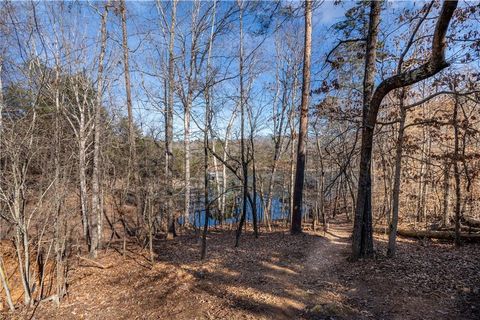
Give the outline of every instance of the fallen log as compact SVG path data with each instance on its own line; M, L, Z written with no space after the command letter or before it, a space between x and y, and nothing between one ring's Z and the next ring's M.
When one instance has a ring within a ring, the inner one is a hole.
M417 238L425 238L447 240L455 240L455 232L449 231L437 231L425 230L403 229L398 229L396 234L404 237ZM469 233L461 232L460 236L463 241L472 242L480 242L480 233ZM378 233L384 233L385 229L383 228L375 228L374 231Z
M460 219L461 223L462 223L470 227L480 227L480 220L475 219L471 217L465 216L464 216Z
M472 233L480 232L480 228L478 227L472 227L465 225L462 224L460 228L462 229L459 229L463 232L471 234ZM436 230L432 230L435 231L448 231L453 232L455 231L455 227L454 226L451 226L447 227L442 227Z

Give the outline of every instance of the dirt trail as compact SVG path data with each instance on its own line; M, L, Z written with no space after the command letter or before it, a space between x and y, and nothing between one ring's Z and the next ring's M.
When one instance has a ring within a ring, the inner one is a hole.
M69 296L58 308L50 303L44 303L35 309L34 319L290 319L469 319L480 318L480 274L477 269L480 264L480 246L471 245L456 249L449 244L431 243L399 239L398 256L395 260L385 259L381 254L374 259L352 263L347 261L350 245L351 225L343 221L331 221L328 232L307 232L293 237L285 228L263 233L256 240L251 233L243 234L240 248L233 248L234 231L211 230L208 241L207 261L199 262L199 243L193 235L184 235L172 241L156 241L155 246L157 260L153 266L148 263L148 254L132 243L128 247L127 257L123 257L120 250L111 250L100 255L98 262L111 268L103 269L83 263L77 264L70 274ZM14 314L0 314L0 318L30 318L34 310L30 309ZM386 237L377 237L375 242L379 253L385 250Z

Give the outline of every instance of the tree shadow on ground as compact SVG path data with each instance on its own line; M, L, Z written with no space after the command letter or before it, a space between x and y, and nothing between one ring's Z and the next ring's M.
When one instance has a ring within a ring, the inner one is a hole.
M228 316L227 310L230 316L245 314L258 318L281 319L289 319L302 317L313 318L314 312L309 311L319 298L314 296L323 293L327 296L341 284L329 281L318 281L318 272L335 273L335 265L311 260L321 247L328 248L328 252L337 251L343 260L347 259L344 253L347 240L342 238L334 242L317 234L309 233L294 236L282 231L262 233L257 240L251 233L243 234L240 248L233 248L234 232L222 231L212 231L208 239L208 258L203 262L198 260L199 248L191 237L180 237L172 241L157 242L155 248L159 262L171 264L188 272L194 279L193 289L195 293L218 302L218 305L210 312L217 317ZM339 312L353 313L354 309L344 308L349 310L329 310L338 316ZM341 304L342 296L336 296L337 304ZM329 259L332 257L316 257L320 259ZM316 319L321 315L316 314Z
M119 248L100 255L98 262L113 267L106 269L80 267L72 273L70 296L59 308L51 308L46 304L39 305L38 317L56 319L73 318L130 319L134 318L151 319L381 319L468 319L478 315L478 299L480 246L469 245L456 249L450 244L399 239L398 256L394 259L386 259L381 253L385 251L385 236L376 236L377 258L353 263L346 261L350 250L350 225L331 223L331 231L336 237L309 232L294 237L286 231L262 232L257 240L250 232L243 235L239 249L234 247L235 232L226 230L212 230L208 237L207 259L200 262L200 242L194 235L186 234L171 240L155 240L154 247L157 261L151 266L146 252L133 243L128 244L125 258Z

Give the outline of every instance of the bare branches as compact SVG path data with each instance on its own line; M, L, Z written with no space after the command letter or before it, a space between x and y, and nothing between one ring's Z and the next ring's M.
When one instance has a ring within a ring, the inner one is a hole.
M432 45L430 59L424 64L414 69L391 77L381 82L373 94L370 105L370 110L368 118L368 124L371 125L375 122L380 104L385 96L391 91L398 88L408 86L428 78L434 75L449 65L445 59L446 39L446 35L449 23L457 6L458 1L444 1L441 12L436 25Z

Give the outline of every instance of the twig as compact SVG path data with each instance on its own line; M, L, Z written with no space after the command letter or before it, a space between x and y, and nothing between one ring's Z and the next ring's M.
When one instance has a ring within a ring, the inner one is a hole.
M79 255L77 255L78 258L94 264L96 266L102 269L107 269L113 267L112 263L106 266L100 263L85 257L83 257Z

